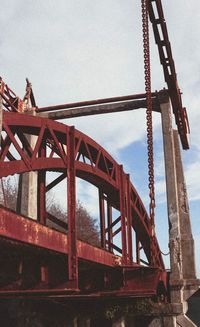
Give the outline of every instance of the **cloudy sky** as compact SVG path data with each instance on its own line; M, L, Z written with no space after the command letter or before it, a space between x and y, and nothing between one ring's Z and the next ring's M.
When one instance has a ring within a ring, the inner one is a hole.
M0 74L3 78L18 95L23 97L26 77L32 82L37 104L39 106L131 94L144 92L140 1L132 0L8 0L1 3L0 20ZM194 0L184 2L179 0L163 1L163 5L178 76L179 85L183 93L183 104L187 107L191 130L191 149L183 153L184 163L190 203L193 232L196 243L197 267L200 275L200 226L199 222L200 202L200 136L199 129L200 113L199 109L200 97L199 89L200 81L200 45L198 41L200 26L200 4ZM75 119L67 122L88 134L107 149L118 161L124 165L126 171L131 173L131 178L148 208L146 135L145 124L145 112L141 110L136 112L130 112ZM166 203L160 115L155 113L154 120L156 194L157 203L156 216L157 232L161 247L164 252L168 252ZM152 90L159 90L166 87L153 38L151 38L152 84ZM86 185L79 184L78 188L80 200L87 201L88 210L96 214L95 209L96 194L94 189Z

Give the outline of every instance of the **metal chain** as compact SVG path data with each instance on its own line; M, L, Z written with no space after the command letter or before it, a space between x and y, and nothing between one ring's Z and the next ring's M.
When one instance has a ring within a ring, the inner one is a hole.
M150 217L152 226L154 226L154 220L155 212L154 214L155 203L154 180L154 172L153 149L153 139L152 116L152 109L151 86L151 81L150 60L150 56L149 35L148 12L148 0L141 0L142 18L143 40L144 63L145 85L146 96L147 104L146 116L147 128L147 138L148 160L148 166L149 182L148 186L149 188L150 206L149 204Z

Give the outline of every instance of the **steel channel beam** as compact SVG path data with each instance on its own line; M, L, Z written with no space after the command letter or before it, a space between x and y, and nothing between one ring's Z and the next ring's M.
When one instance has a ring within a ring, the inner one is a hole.
M128 254L128 258L130 265L133 261L133 251L132 234L132 229L131 218L132 220L131 213L131 201L130 196L131 192L130 183L130 175L128 174L126 174L126 207L127 225L127 240Z
M39 248L43 248L49 251L52 251L68 255L68 238L66 234L53 230L31 219L23 217L2 207L0 209L0 238L3 239L4 238L19 242L20 244L24 244ZM77 255L79 259L110 267L115 267L118 257L104 250L95 247L81 241L77 240L76 244L77 250Z
M75 287L78 288L78 264L77 251L76 240L77 236L76 229L76 191L75 180L76 176L75 167L75 134L74 127L69 127L67 130L67 148L68 152L67 165L67 200L68 222L68 272L69 280L73 282Z
M105 219L105 211L104 196L103 192L99 187L99 206L100 222L101 238L101 246L104 250L106 247L106 236Z
M39 117L52 119L55 120L70 118L73 118L85 116L101 114L118 112L129 111L144 108L146 108L146 100L135 100L133 101L128 101L116 103L110 103L98 105L93 105L82 107L60 110L49 112L38 112L37 114ZM152 100L153 110L158 113L160 109L159 104L156 97L153 97Z
M81 107L88 106L103 104L117 102L128 101L133 100L146 99L146 94L144 93L140 94L138 94L123 96L114 97L101 99L92 100L79 102L63 104L52 106L38 108L37 106L36 111L37 112L46 112L59 110L66 109ZM153 98L154 97L157 95L157 92L155 92L151 94Z
M120 186L119 190L120 206L121 224L121 233L122 251L122 255L123 263L126 264L127 264L127 238L126 221L125 202L125 176L122 165L120 165L119 168L119 175L120 173L119 180Z

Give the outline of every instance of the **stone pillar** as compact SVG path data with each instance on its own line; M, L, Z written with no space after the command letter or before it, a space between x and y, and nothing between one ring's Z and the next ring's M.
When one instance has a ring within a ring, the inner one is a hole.
M195 253L194 248L194 243L191 226L190 219L188 200L183 168L181 157L180 145L179 144L178 132L175 130L173 130L174 143L176 160L176 169L177 183L179 206L180 227L181 241L181 248L182 258L181 256L182 264L182 272L183 276L184 284L183 296L185 301L197 291L199 287L199 281L196 277Z
M186 299L194 293L194 291L198 289L198 280L196 279L194 250L194 243L192 235L186 189L178 137L178 132L172 130L171 108L167 92L162 90L159 95L160 99L161 114L163 133L163 138L165 162L166 185L167 191L167 204L168 208L169 230L170 263L171 267L170 280L170 290L171 302L175 304L178 303L182 304L182 312L176 317L175 315L171 317L172 320L176 319L177 326L187 327L188 326L196 326L185 314L187 311L187 304ZM165 322L164 326L171 326L170 323ZM164 317L165 321L169 317Z
M183 168L181 157L181 153L179 143L178 134L177 130L173 130L174 146L175 150L176 164L176 169L177 185L179 205L180 230L181 237L182 267L183 279L196 279L195 259L194 248L194 242L192 234L190 219L188 202L186 186L184 177Z
M163 136L165 164L166 184L167 196L168 217L169 223L169 237L170 259L171 274L170 275L170 282L178 281L182 280L182 270L181 251L180 228L179 206L178 197L178 193L176 177L176 162L174 146L174 142L172 126L171 109L169 99L167 93L164 91L160 93L160 101L161 113ZM174 303L182 303L183 299L182 296L181 287L177 287L171 294L171 301Z
M23 215L27 216L33 219L37 219L37 172L29 172L20 175L19 180L18 196L17 203L17 212L18 212ZM31 146L33 149L37 138L33 135L26 135L27 139ZM30 111L25 114L35 115L35 111Z

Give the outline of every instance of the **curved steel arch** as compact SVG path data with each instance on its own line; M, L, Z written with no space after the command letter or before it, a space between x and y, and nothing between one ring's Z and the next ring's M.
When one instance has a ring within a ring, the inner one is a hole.
M146 255L149 266L164 269L164 265L158 243L151 225L149 217L143 204L136 190L130 181L129 176L123 171L123 167L116 162L104 149L88 136L73 128L54 121L33 116L16 113L3 112L3 126L2 143L0 154L0 177L5 177L14 174L20 174L25 172L38 171L39 178L38 180L44 187L44 177L45 171L58 171L62 173L61 177L45 186L46 192L67 176L73 192L75 188L75 175L89 182L98 187L100 196L100 206L101 220L104 219L102 210L105 197L109 207L113 207L120 211L120 215L117 221L121 223L117 231L113 232L116 222L111 221L109 226L105 227L105 222L101 222L101 243L103 247L111 251L114 249L120 250L118 246L114 245L112 239L117 233L121 233L122 244L121 251L123 264L128 265L133 264L133 256L132 229L136 234L137 243L136 247L137 263L141 264L139 256L139 250L142 247ZM39 215L38 220L45 224L46 212L39 210ZM28 135L35 135L35 145L31 144ZM68 191L68 205L71 206L72 197ZM41 194L39 206L41 201L45 201L45 194ZM72 221L72 231L76 223ZM40 193L40 183L38 187Z

